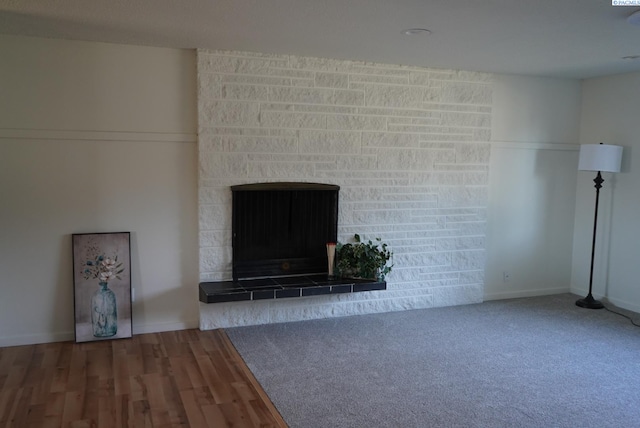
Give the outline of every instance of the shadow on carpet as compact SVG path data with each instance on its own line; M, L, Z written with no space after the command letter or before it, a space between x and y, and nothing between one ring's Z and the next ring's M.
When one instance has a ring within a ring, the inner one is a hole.
M640 329L622 317L603 310L591 310L575 307L575 295L559 295L485 302L481 304L225 329L227 334L290 427L584 427L640 427Z

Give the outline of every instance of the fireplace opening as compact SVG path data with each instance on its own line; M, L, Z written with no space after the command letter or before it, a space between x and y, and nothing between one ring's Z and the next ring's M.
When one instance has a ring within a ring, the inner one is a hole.
M276 183L260 183L232 186L232 245L233 249L232 272L234 281L249 279L309 275L327 273L327 264L326 243L337 241L338 203L339 186L331 184L278 182Z

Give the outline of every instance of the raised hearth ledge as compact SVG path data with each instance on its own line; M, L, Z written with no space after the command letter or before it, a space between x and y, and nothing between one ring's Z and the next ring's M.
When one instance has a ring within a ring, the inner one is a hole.
M404 290L398 289L357 293L333 294L291 299L274 299L211 304L199 303L200 319L200 329L205 330L265 324L321 319L428 308L439 306L451 306L478 303L482 302L483 292L483 284L467 284L453 287L441 287Z
M382 290L386 290L386 282L382 281L359 279L347 279L343 278L329 280L326 275L310 275L306 276L244 280L235 281L203 282L199 284L199 300L203 303L219 303L300 297L333 294L338 294Z

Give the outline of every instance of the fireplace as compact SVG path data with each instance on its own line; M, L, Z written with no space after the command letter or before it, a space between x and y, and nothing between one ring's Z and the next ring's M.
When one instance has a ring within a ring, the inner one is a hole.
M261 183L255 184L232 186L232 212L233 280L257 278L289 276L309 274L327 274L327 266L326 243L337 241L338 205L339 186L326 184L310 183Z
M274 299L379 290L387 289L384 281L344 278L329 278L326 243L337 242L339 186L329 184L279 182L248 184L232 186L232 281L202 282L199 287L200 301L204 303L220 303L238 301Z

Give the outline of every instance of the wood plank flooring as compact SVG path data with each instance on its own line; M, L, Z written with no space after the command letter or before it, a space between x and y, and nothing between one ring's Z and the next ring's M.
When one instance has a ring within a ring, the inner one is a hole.
M285 423L225 334L223 330L198 331L199 329L137 335L130 339L84 343L65 342L0 348L0 427L65 427L73 428L96 427L286 427Z

